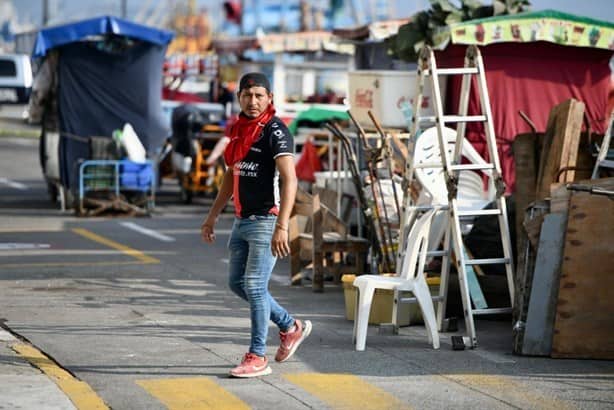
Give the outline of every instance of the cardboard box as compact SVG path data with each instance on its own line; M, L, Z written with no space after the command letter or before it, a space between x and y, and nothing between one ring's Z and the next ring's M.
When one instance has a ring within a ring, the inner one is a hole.
M394 292L390 290L380 289L376 289L371 307L369 318L369 324L392 323L392 313ZM352 285L356 275L347 274L342 276L342 282L344 290L345 308L346 320L354 320L356 304L357 288ZM423 323L421 311L417 302L415 303L400 303L399 320L398 326L407 326L411 324ZM438 276L433 278L427 278L427 282L432 295L438 294L440 281ZM402 297L413 297L411 292L402 292ZM438 306L435 303L435 312Z
M412 107L416 91L417 80L415 71L367 70L349 71L349 101L351 113L361 125L370 128L375 128L368 114L369 109L383 127L407 129L407 123L401 110L401 103L407 100ZM425 87L421 113L425 116L434 114L432 103L432 94L427 80ZM439 83L443 101L445 101L446 77L441 75Z

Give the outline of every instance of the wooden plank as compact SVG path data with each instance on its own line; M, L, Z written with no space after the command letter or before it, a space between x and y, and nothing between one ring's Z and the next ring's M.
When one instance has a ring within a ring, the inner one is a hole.
M575 166L580 135L584 112L584 103L571 99L556 106L551 110L540 159L540 165L538 174L536 198L544 200L550 193L550 183L557 182L573 181L573 171L565 171L559 175L560 169Z
M526 321L522 350L522 354L527 355L546 356L550 355L552 346L552 335L558 294L561 262L564 242L566 221L566 214L556 213L546 215L542 226L535 266Z
M593 157L592 153L594 144L599 142L601 136L593 134L590 135L585 131L581 133L576 162L576 169L574 177L574 181L584 180L592 178L592 172L596 158Z
M576 165L581 132L584 116L585 106L583 102L572 100L569 115L565 123L563 143L559 166L559 170L568 169L559 174L558 180L551 182L569 182L574 181L575 173L574 169Z
M546 192L542 192L542 182L545 178L544 175L548 161L552 145L558 145L558 142L554 143L557 136L555 132L555 127L556 119L563 104L559 104L551 109L548 120L545 133L542 140L539 160L537 164L536 190L535 197L537 199L545 199ZM549 184L552 180L550 179L548 183Z
M533 202L535 198L537 173L536 168L536 154L537 136L532 133L525 133L516 136L513 143L513 151L515 163L515 171L516 179L514 196L516 209L515 215L516 237L516 250L521 249L524 245L523 238L525 236L518 234L522 232L525 212L529 204Z
M578 358L614 359L614 290L612 283L614 252L613 240L614 214L614 201L607 197L583 192L574 192L571 196L556 314L552 350L552 357ZM592 184L607 189L614 189L614 178L584 181L583 184Z
M317 194L313 196L313 211L312 218L313 242L312 257L313 267L312 290L315 292L324 292L324 269L323 262L324 254L322 250L322 246L323 226L322 228L323 213L319 197Z
M474 266L470 265L465 266L467 277L467 282L469 289L470 297L473 303L475 309L484 309L488 308L488 306L485 297L478 281L476 271ZM465 259L469 259L470 257L467 250L463 244L462 249Z

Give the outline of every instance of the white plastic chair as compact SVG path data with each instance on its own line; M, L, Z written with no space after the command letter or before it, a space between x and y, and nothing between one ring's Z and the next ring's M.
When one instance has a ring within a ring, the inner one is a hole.
M489 171L484 171L488 177L488 189L484 190L482 179L475 171L463 171L459 173L458 190L458 206L460 211L482 209L495 199L494 181L490 177ZM415 173L418 180L425 189L421 193L418 201L418 205L448 205L448 193L442 168L416 168ZM418 138L416 142L414 157L415 165L426 164L441 164L442 160L440 151L436 126L425 130ZM442 211L433 219L430 240L429 249L435 249L442 240L448 221L446 212ZM486 162L468 140L463 140L461 155L474 164L485 164ZM444 137L446 141L446 150L450 158L454 155L457 134L455 129L444 127Z
M358 288L357 302L355 310L354 325L354 338L357 352L365 350L369 316L374 294L376 289L384 289L402 291L412 291L421 309L429 340L435 349L439 348L439 337L432 298L424 273L424 268L426 260L429 234L432 219L438 209L435 208L426 212L416 220L408 236L406 249L401 269L401 274L397 276L367 275L358 276L352 284Z
M463 208L463 201L466 196L473 199L480 198L485 201L491 202L495 196L494 181L489 177L488 184L488 189L484 190L481 178L478 174L472 171L462 171L459 176L459 207ZM423 132L417 139L415 148L414 159L416 165L425 164L434 164L438 165L442 163L436 127L431 127ZM442 168L417 168L415 172L418 180L428 191L433 200L437 202L442 201L447 205L447 190ZM461 155L473 164L485 164L486 162L468 140L463 140ZM446 141L446 150L450 159L453 155L456 141L456 131L446 127L444 131L444 137ZM485 171L486 175L490 177L489 171ZM468 189L462 189L467 188L467 184L472 186Z

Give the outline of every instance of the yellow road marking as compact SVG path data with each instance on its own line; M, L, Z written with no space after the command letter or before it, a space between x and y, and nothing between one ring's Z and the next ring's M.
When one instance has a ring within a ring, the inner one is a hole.
M171 410L185 409L196 410L220 409L221 410L235 410L250 409L250 407L233 394L227 391L208 378L198 378L149 379L135 381L137 383Z
M442 376L481 393L484 393L503 401L522 408L536 408L548 410L562 410L576 408L569 403L531 391L528 385L516 381L509 377L498 376L494 375L463 374L459 375L444 375Z
M88 384L75 378L68 372L60 367L43 353L31 345L25 344L13 344L12 349L48 376L68 397L78 409L109 409L102 399L94 392Z
M292 383L302 388L326 403L333 409L360 409L369 410L392 409L412 409L408 404L404 403L385 391L364 381L360 378L352 375L340 374L297 373L299 374L286 374L282 376Z
M91 240L102 244L120 251L127 255L128 255L137 259L143 263L150 264L155 264L161 262L157 259L147 255L142 252L96 234L88 230L81 228L73 228L72 231Z

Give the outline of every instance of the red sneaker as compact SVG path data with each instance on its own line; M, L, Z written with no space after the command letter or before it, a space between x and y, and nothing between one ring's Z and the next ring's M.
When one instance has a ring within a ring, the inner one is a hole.
M303 341L310 335L312 328L311 322L307 319L304 323L297 319L295 322L295 330L291 332L279 332L280 338L280 345L275 357L275 361L280 362L284 362L292 356Z
M246 353L243 358L241 364L236 367L230 371L230 375L234 377L243 378L248 378L266 375L271 374L272 370L268 365L268 361L266 357L261 357L252 353Z

